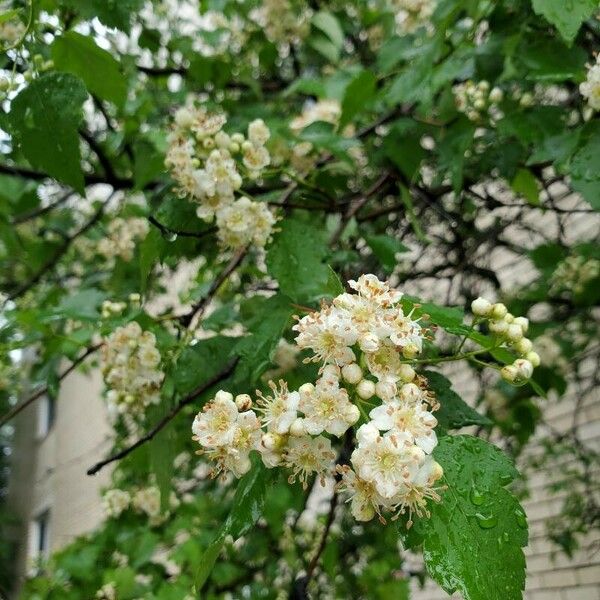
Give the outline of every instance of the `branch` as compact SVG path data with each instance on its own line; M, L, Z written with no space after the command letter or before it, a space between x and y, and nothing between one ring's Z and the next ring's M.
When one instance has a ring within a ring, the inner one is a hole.
M211 227L203 231L199 232L193 232L177 230L171 228L163 224L157 220L153 215L148 216L148 221L158 229L164 235L172 234L183 237L203 238L217 231L217 227Z
M72 242L78 237L83 234L97 223L102 217L106 206L112 195L100 206L100 207L93 216L86 224L73 234L66 237L59 246L57 251L29 280L24 283L8 296L8 300L13 300L26 292L40 281L44 274L53 268L56 264L68 250Z
M12 225L17 225L43 215L57 208L66 202L74 193L70 191L61 196L58 200L50 204L20 215L16 215L12 220Z
M200 316L204 311L206 307L221 286L241 263L248 252L248 248L245 247L238 250L233 256L225 268L212 283L205 297L195 304L189 312L181 317L180 321L184 327L189 327L196 316Z
M28 398L12 407L7 413L0 418L0 428L21 412L36 400L46 394L48 390L48 386L43 386ZM98 344L90 347L78 358L58 377L58 381L62 381L67 376L89 356L98 350L102 344Z
M123 458L139 447L151 440L186 406L211 387L227 378L233 371L239 359L235 358L234 360L230 361L226 368L203 384L199 386L189 394L183 398L144 436L129 446L90 467L87 471L87 475L94 475L107 465Z

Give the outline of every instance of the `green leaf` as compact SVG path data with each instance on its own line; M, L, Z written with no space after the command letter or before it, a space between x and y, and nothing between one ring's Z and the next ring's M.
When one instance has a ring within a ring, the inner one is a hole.
M394 269L396 265L396 254L410 250L400 240L388 235L382 234L380 235L372 235L364 237L367 243L375 255L379 260L386 272L391 273Z
M58 316L81 320L96 321L99 317L98 307L106 297L105 293L96 289L84 289L64 298L57 307L51 312Z
M442 483L448 487L441 492L442 499L440 503L431 502L428 507L431 512L430 518L419 519L415 524L414 533L422 539L425 564L429 573L448 593L459 592L465 600L516 600L522 598L525 581L525 560L522 548L527 544L528 534L525 514L517 500L504 486L517 477L518 473L510 461L498 448L479 438L459 435L443 437L433 454L444 470Z
M12 103L9 120L12 131L23 153L32 166L43 170L56 179L73 187L81 194L84 190L84 180L80 162L79 138L77 130L82 118L82 106L87 97L87 92L81 80L70 74L54 72L42 76L32 82L20 92Z
M543 16L557 28L563 38L569 43L573 41L577 34L583 22L592 16L593 12L598 9L598 4L597 0L532 0L532 4L534 11L538 14Z
M319 11L312 17L312 25L324 33L337 49L341 49L344 41L344 33L337 18L332 13L325 11Z
M160 492L160 498L161 510L163 512L169 508L169 504L172 485L171 485L173 473L173 461L175 457L175 441L173 437L173 430L170 428L166 428L159 432L149 445L149 451L151 468L156 478L156 482Z
M262 300L250 325L250 334L239 341L235 348L235 353L241 358L236 372L235 378L237 382L247 382L252 386L271 364L273 354L283 334L290 322L294 309L290 299L280 294Z
M539 183L533 174L528 169L519 169L516 174L511 183L511 187L515 193L524 197L530 205L539 206L540 204L539 194L540 190Z
M339 129L342 130L346 125L352 121L355 116L364 110L365 106L371 101L375 94L376 88L376 76L371 72L363 69L350 83L346 89L342 103L342 112L339 124Z
M596 126L591 126L587 132L587 139L575 153L572 158L570 168L570 172L573 188L577 191L581 193L584 197L596 210L600 210L600 127Z
M119 62L107 51L97 46L91 37L85 36L73 31L69 31L56 39L51 48L52 56L57 69L75 74L82 79L91 93L102 99L110 101L121 107L125 101L127 92L127 82L122 72Z
M236 539L246 534L251 529L261 516L265 500L268 484L273 480L273 472L265 468L258 459L254 459L252 468L238 483L231 511L226 520L221 527L216 537L204 553L200 560L200 566L196 574L195 581L196 592L200 592L209 577L224 543L225 537L229 535Z
M533 40L526 40L519 48L516 55L516 59L521 65L528 80L548 82L552 81L579 80L584 74L587 55L581 48L576 46L569 48L558 39L550 38L537 38Z
M96 17L105 25L110 28L116 28L129 34L131 23L131 16L138 13L142 9L144 4L144 0L64 0L64 3L78 10L83 17L90 19Z
M291 217L282 221L280 231L275 235L272 243L268 250L266 260L269 274L278 280L280 291L296 302L308 302L313 301L323 296L329 280L329 269L324 261L328 252L326 232L318 223Z
M187 394L217 375L224 368L224 359L229 355L238 339L221 336L216 336L199 342L192 346L186 347L178 359L174 375L176 389L182 394Z
M435 392L436 398L440 404L440 408L435 414L440 427L445 430L454 429L471 425L490 425L491 421L486 417L480 414L466 403L451 387L451 382L445 377L439 373L432 371L424 371L424 374L427 378L429 388Z

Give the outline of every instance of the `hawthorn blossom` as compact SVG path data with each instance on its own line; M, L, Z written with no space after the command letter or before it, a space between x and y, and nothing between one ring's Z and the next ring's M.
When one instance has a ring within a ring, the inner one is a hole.
M314 438L307 436L301 437L291 437L286 448L284 456L284 465L292 470L292 474L288 479L292 484L297 478L306 490L308 486L308 479L314 473L319 477L323 486L325 480L324 475L332 469L335 454L332 450L330 440L322 436L318 436Z
M287 385L284 381L279 380L279 387L271 380L269 383L272 393L266 396L257 390L259 410L262 414L262 422L266 426L268 431L272 431L279 434L284 434L288 432L297 415L297 411L300 398L300 394L296 391L289 392Z

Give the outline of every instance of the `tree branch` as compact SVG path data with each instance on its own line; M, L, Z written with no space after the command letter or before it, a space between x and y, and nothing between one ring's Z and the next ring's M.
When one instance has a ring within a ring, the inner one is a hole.
M0 428L13 418L20 413L35 401L47 393L48 389L48 386L43 386L26 399L12 407L9 411L0 418ZM67 376L88 357L99 349L102 344L97 344L90 347L65 370L58 378L60 382Z
M225 379L232 373L236 366L239 359L237 358L230 362L222 371L198 387L189 394L180 400L177 405L170 410L148 433L129 446L90 467L87 471L87 475L94 475L107 465L123 458L139 447L151 440L185 407L210 388Z

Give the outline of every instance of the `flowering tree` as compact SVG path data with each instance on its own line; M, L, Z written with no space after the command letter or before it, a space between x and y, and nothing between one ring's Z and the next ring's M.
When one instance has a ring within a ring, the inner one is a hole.
M0 197L2 426L44 394L59 396L61 379L84 364L102 370L107 410L114 428L114 451L88 468L90 476L111 464L114 482L103 497L107 520L99 530L60 551L26 583L26 598L403 598L410 575L433 578L443 589L471 600L521 598L525 579L526 517L515 494L518 473L512 463L543 419L543 402L578 387L582 395L597 384L598 370L578 367L597 359L600 253L592 238L598 234L600 69L595 56L600 38L597 2L545 0L387 0L319 3L296 0L236 1L47 0L3 3L0 27L2 43ZM569 479L570 501L550 532L568 553L576 547L577 535L597 525L600 511L593 496L580 488L597 457L581 443L575 426L568 434L544 430L548 449L541 461L569 452L586 468ZM477 411L452 389L445 364L459 365L479 387ZM526 286L499 273L500 258L529 263ZM404 550L422 551L425 571L412 571L402 563Z

